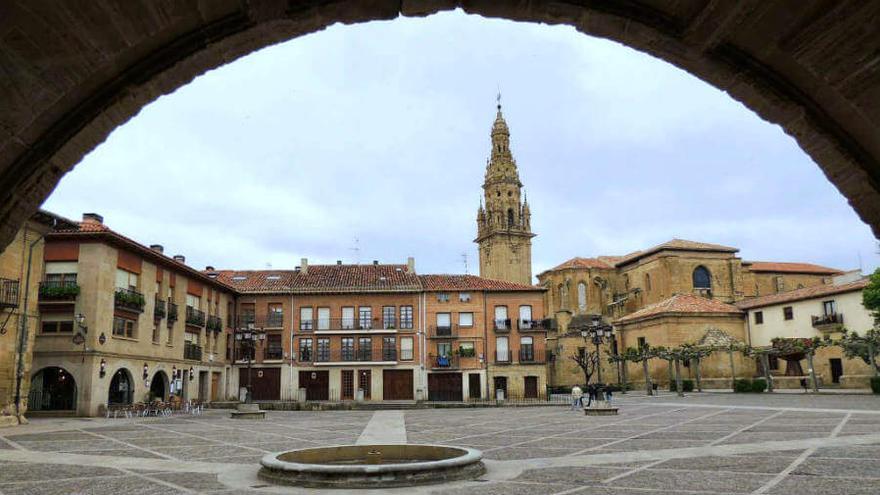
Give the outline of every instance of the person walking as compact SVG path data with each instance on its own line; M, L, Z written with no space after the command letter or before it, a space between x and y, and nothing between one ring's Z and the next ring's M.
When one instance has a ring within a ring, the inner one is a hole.
M595 386L592 384L587 384L588 401L585 407L590 407L594 399L596 394L595 390Z
M576 384L571 391L571 399L572 401L571 410L578 410L582 405L583 390Z
M612 388L610 385L606 385L604 390L605 396L606 406L610 408L612 405Z

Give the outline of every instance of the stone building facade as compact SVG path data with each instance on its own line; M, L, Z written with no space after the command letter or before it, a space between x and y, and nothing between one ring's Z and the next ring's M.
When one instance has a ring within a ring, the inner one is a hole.
M109 229L98 214L85 214L82 221L69 228L57 229L47 235L43 254L44 272L39 288L40 325L34 342L32 376L29 400L32 411L68 412L88 416L100 414L106 407L167 398L174 394L186 400L221 400L229 396L228 381L230 367L225 353L229 332L227 311L234 295L232 289L186 265L182 256L167 257L159 245L147 247Z
M531 255L531 239L536 236L531 230L531 214L527 199L522 194L523 185L520 180L516 163L510 149L510 136L507 124L503 117L500 102L491 133L492 148L486 169L483 187L484 206L481 202L477 215L477 238L473 241L479 244L480 276L490 279L507 281L525 285L532 285Z

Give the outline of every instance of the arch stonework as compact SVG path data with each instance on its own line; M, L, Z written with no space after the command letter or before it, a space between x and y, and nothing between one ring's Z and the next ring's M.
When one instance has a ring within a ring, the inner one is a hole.
M0 5L0 233L0 246L6 246L22 223L52 191L61 177L119 126L138 113L144 105L190 82L194 77L263 47L320 30L336 22L353 23L426 15L459 7L468 13L520 21L571 25L585 34L611 39L669 62L723 90L767 120L780 125L813 158L877 236L880 232L880 66L876 62L880 36L876 24L880 11L880 0L780 2L763 0L662 2L647 0L614 1L430 0L209 0L98 2L70 4L48 0L21 0Z

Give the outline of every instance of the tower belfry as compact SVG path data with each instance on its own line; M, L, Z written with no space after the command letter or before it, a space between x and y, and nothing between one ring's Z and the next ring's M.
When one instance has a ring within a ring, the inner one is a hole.
M530 211L527 201L521 199L522 184L519 178L516 162L511 153L509 143L509 129L502 113L499 93L497 99L497 113L491 132L492 147L485 174L483 186L483 197L485 205L480 205L477 216L478 232L475 241L479 245L480 259L480 276L493 279L532 285L531 261L531 238L536 235L531 232L530 219Z

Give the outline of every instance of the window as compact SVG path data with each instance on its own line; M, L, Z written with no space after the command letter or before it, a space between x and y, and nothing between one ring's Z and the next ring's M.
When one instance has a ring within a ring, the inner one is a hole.
M310 331L314 329L313 311L313 307L300 307L300 330L305 331Z
M59 333L73 333L73 321L42 321L41 325L41 329L42 333L46 334Z
M372 329L372 308L368 306L366 307L361 306L359 309L359 329Z
M279 333L269 333L266 338L267 345L264 357L267 360L279 360L284 359L282 341L282 335Z
M699 266L694 269L692 276L694 289L711 289L711 276L709 270L703 266Z
M341 325L342 329L353 329L355 324L354 307L342 307L342 316Z
M564 284L560 284L560 289L561 307L567 309L569 306L569 293L568 288L569 290L568 281Z
M300 361L305 362L311 362L312 358L313 343L311 338L306 338L304 339L300 339L299 342L300 358L299 356Z
M449 302L449 294L447 293L439 293L438 292L437 297L438 302Z
M317 310L317 330L326 330L330 329L330 308L324 307L319 307Z
M460 312L459 315L459 326L464 327L473 327L473 312Z
M638 348L641 350L646 349L648 345L645 337L638 337L637 342Z
M831 300L829 301L823 301L823 314L826 316L836 315L836 311L835 300Z
M532 319L532 306L528 305L520 305L519 308L519 314L520 328L527 328L531 327Z
M583 311L586 310L587 301L586 286L585 282L579 282L577 286L577 290L578 306L579 310Z
M776 276L774 279L776 292L779 293L785 292L785 287L784 278L781 276Z
M509 227L513 227L514 225L514 213L513 209L509 208L507 211L507 223Z
M414 359L413 352L413 337L401 337L400 342L400 360L407 361Z
M510 360L508 341L508 337L497 337L496 340L496 362L509 362Z
M60 287L75 286L77 283L78 262L46 262L44 267L46 283L46 287Z
M784 321L785 320L792 320L793 318L793 308L790 306L788 306L783 308Z
M652 287L651 286L651 279L650 274L646 273L644 279L645 277L645 288L646 292L651 291Z
M320 362L325 362L330 361L330 342L329 338L318 338L317 341L317 349L316 360Z
M134 338L134 332L135 322L136 321L116 316L118 317L114 317L113 329L112 334L115 336L131 338Z
M397 359L396 337L384 337L382 347L382 361L396 361Z
M520 338L520 354L519 358L520 362L534 362L534 348L533 337L529 336L525 336Z
M495 328L497 329L506 330L510 328L510 322L508 318L507 307L505 306L495 306L494 310L494 314Z
M763 313L762 311L758 311L754 313L754 320L755 324L763 324Z
M413 329L413 306L400 306L400 328L405 329Z
M396 313L396 308L393 306L383 306L382 313L383 329L396 329L396 323L395 319Z
M116 276L116 288L121 289L136 290L138 286L138 274L121 269L117 269Z
M200 309L200 297L191 294L187 294L186 297L186 305L189 307L196 309Z
M470 302L471 300L471 294L467 292L463 292L459 293L459 298L460 302Z
M154 325L152 331L152 342L158 344L160 340L160 329L159 325Z
M459 355L462 357L475 357L476 353L475 352L474 342L461 342L459 345Z
M167 336L166 345L170 346L173 345L173 325L168 325L167 328Z
M267 323L267 327L278 328L283 327L283 307L281 303L269 303L268 306Z
M372 353L372 341L370 337L360 337L358 340L357 359L361 361L370 361Z
M452 347L451 343L446 342L437 343L437 357L447 357L451 356L452 352Z
M354 337L345 337L341 339L341 351L342 357L340 358L344 361L350 361L354 360L355 356Z
M451 329L451 313L436 313L436 324L438 330L447 330Z

